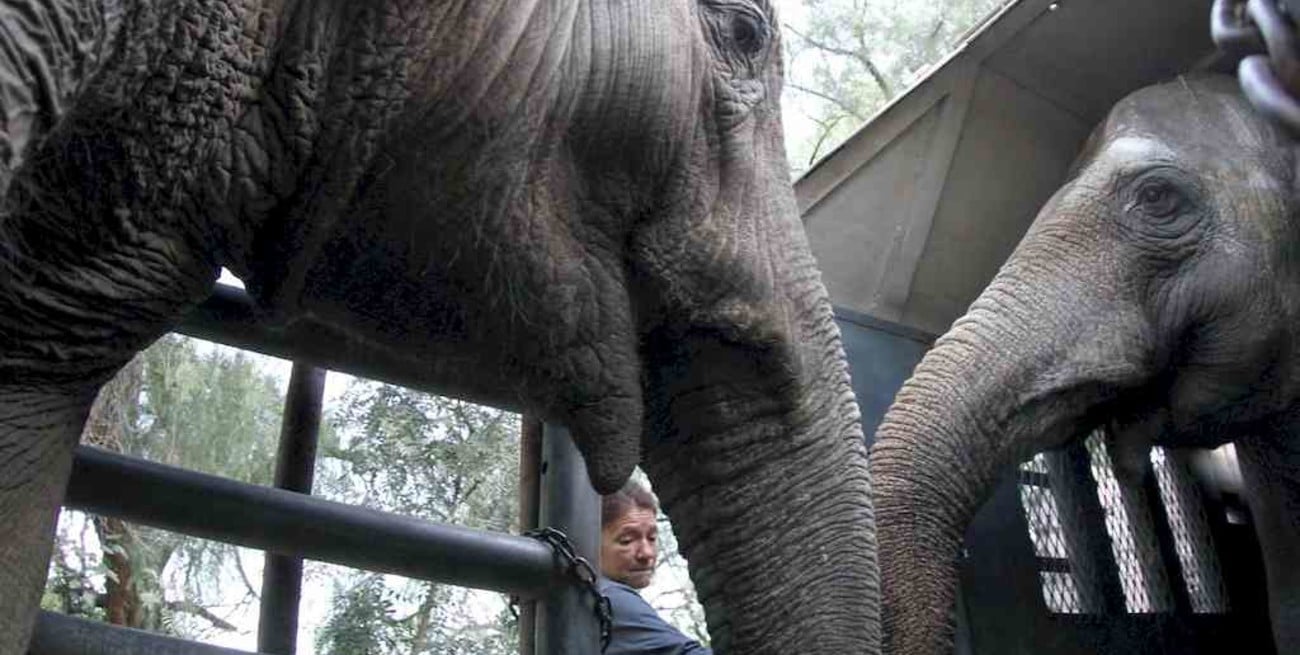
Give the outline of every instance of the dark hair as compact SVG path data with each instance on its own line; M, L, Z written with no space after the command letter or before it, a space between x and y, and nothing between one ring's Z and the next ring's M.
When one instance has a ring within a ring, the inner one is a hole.
M634 480L629 480L620 490L602 497L601 520L602 529L621 518L634 508L649 510L658 513L658 503L653 494Z

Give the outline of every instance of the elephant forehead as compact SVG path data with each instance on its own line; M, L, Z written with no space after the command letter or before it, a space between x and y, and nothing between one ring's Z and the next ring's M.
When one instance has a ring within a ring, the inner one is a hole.
M1155 166L1170 165L1189 171L1195 171L1200 178L1230 182L1241 191L1276 192L1278 185L1277 157L1269 157L1270 151L1257 142L1238 141L1235 148L1228 150L1218 144L1189 139L1174 139L1134 130L1116 136L1107 142L1093 160L1101 174L1108 176L1122 175ZM1224 157L1224 152L1231 152L1233 157Z
M1099 160L1118 168L1127 168L1135 165L1176 160L1176 151L1164 140L1149 136L1132 134L1125 134L1111 140L1099 154Z
M1115 106L1105 124L1106 132L1114 136L1140 135L1174 145L1182 157L1200 163L1204 159L1215 159L1224 151L1264 153L1277 147L1279 135L1269 122L1262 119L1241 96L1234 79L1228 76L1213 76L1199 79L1185 79L1136 91Z

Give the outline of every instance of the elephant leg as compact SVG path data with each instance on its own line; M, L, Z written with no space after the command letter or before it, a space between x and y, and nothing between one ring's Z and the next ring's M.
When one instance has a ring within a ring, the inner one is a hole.
M16 209L0 218L0 373L0 655L23 655L43 587L51 548L54 523L70 472L71 454L99 387L136 353L168 330L182 314L209 294L218 267L196 246L203 244L152 214L124 210L115 214L94 204L80 212L48 207L58 199L75 198L75 194L15 198L14 184L7 198ZM53 155L40 161L60 163ZM34 180L45 173L31 173Z
M1237 441L1237 448L1247 494L1264 560L1267 578L1271 620L1278 653L1300 653L1300 442L1288 436L1250 438Z
M73 450L93 398L71 398L28 390L14 392L0 391L0 505L0 598L0 655L21 655L25 653L45 583L52 546L55 523L68 481Z

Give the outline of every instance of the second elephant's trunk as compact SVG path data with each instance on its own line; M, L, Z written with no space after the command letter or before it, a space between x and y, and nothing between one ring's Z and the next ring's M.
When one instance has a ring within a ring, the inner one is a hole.
M997 484L1015 465L1035 452L1055 447L1081 434L1097 407L1115 398L1118 391L1140 383L1145 369L1142 330L1122 319L1102 325L1085 319L1096 311L1125 316L1113 299L1086 293L1069 280L1078 278L1044 269L1068 267L1066 260L1023 253L1007 267L969 310L923 359L880 425L871 454L883 601L884 652L894 655L931 655L952 651L952 618L962 540L972 517ZM1079 299L1072 305L1049 302L1057 295Z

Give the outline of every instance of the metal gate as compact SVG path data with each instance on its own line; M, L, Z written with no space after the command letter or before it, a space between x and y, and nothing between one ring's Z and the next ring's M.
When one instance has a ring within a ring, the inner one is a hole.
M236 288L218 285L212 297L183 321L178 331L192 336L295 361L283 412L274 488L243 483L82 446L77 448L65 507L266 551L258 631L258 652L279 655L295 654L303 558L512 595L521 599L520 650L547 655L594 655L600 651L600 631L589 592L575 580L572 563L540 539L428 522L310 496L326 368L436 393L426 382L360 356L354 346L317 337L301 341L259 323L251 298ZM566 534L578 556L595 563L599 547L599 499L588 482L583 462L564 427L526 424L521 443L521 525L526 529L545 525ZM236 655L242 652L42 611L28 652L32 655Z
M1039 456L1008 477L979 511L966 533L957 611L957 655L1089 655L1147 653L1268 655L1273 653L1262 560L1244 502L1203 486L1190 472L1183 453L1157 451L1141 481L1117 479L1102 441L1095 437L1083 444ZM932 343L932 335L843 309L836 310L868 441L896 392Z

